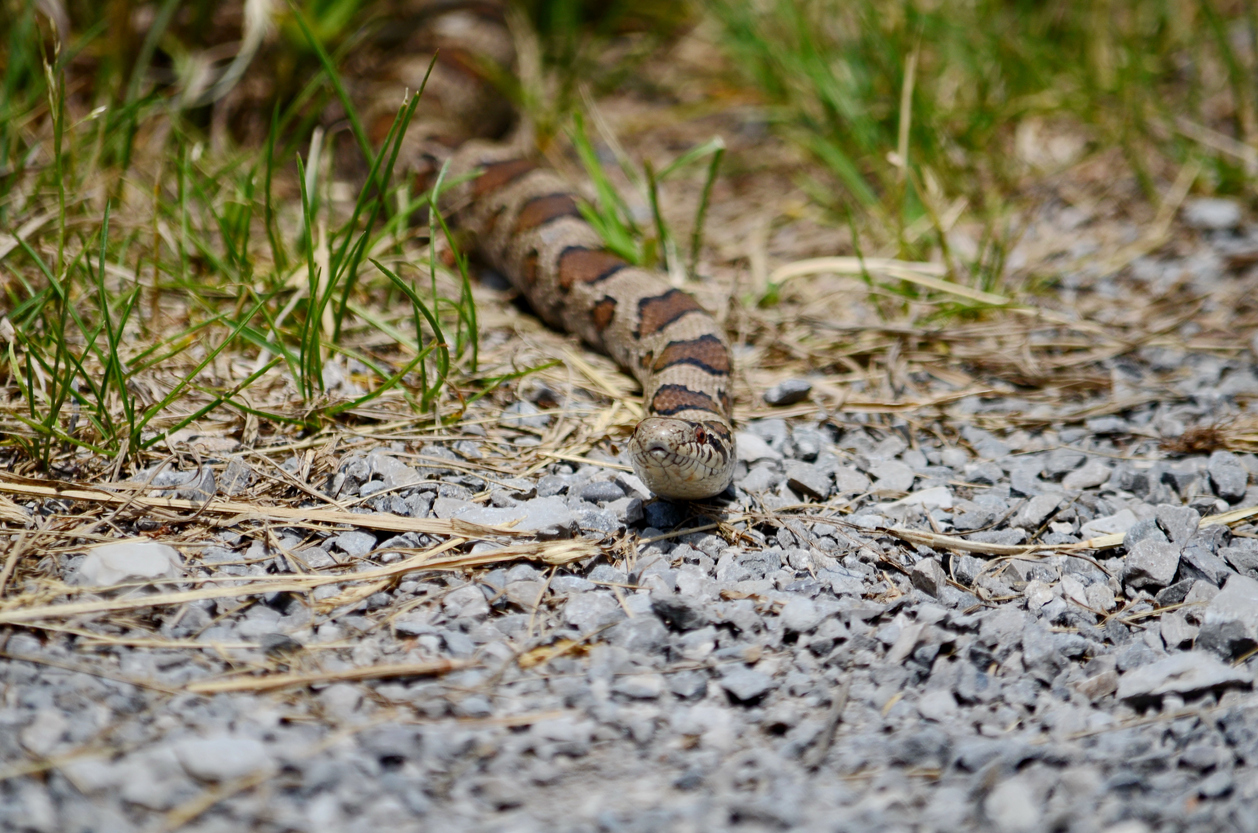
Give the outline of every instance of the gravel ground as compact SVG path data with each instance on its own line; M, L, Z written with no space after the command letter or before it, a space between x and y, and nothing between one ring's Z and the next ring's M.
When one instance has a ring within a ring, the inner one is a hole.
M937 425L841 415L742 424L739 477L724 503L704 509L651 501L635 478L592 451L588 463L558 462L541 478L516 478L476 468L533 445L555 417L522 400L503 433L349 453L309 488L372 512L515 527L527 541L586 541L600 552L560 566L520 559L475 570L417 571L381 581L347 601L341 585L55 618L0 628L0 828L17 831L233 830L758 831L1258 831L1258 703L1250 658L1258 646L1258 530L1246 519L1202 525L1201 519L1258 504L1258 456L1232 453L1169 454L1159 442L1238 413L1238 402L1258 393L1258 363L1180 348L1140 347L1108 365L1135 406L1079 423L990 433L977 424L1020 407L1008 396L954 401ZM240 521L204 532L199 544L67 548L40 561L41 574L79 587L69 602L130 600L152 589L86 592L85 587L175 579L159 592L222 586L222 580L387 567L445 540L437 534L291 528ZM160 482L182 498L232 497L257 475L245 458L224 459ZM1199 200L1184 219L1203 229L1205 254L1244 247L1234 204ZM258 681L282 673L314 674L313 683L212 693L205 683ZM427 663L435 673L360 680L350 671ZM808 396L808 380L793 380L765 396L779 405ZM1134 270L1152 284L1175 265L1148 259ZM70 506L30 501L31 527ZM1069 546L1109 534L1122 544L1101 549ZM17 575L26 594L38 592L38 575ZM493 556L492 539L462 549ZM157 542L164 536L153 522L139 530ZM301 481L297 456L284 467Z

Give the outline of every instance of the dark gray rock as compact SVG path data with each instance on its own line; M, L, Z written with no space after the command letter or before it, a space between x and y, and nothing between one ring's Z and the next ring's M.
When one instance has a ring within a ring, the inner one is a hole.
M1159 590L1155 596L1155 601L1158 607L1167 607L1180 604L1185 598L1197 579L1187 578L1176 582Z
M1197 532L1201 516L1196 510L1190 507L1163 504L1157 506L1155 510L1155 517L1158 525L1165 533L1167 537L1171 542L1184 547Z
M699 629L710 623L713 617L705 606L699 601L679 595L658 591L651 591L651 610L665 623L676 630L687 631Z
M1180 576L1184 578L1200 579L1209 582L1219 588L1234 571L1225 561L1217 556L1205 541L1196 538L1186 546L1181 554L1180 569Z
M679 504L664 500L657 500L643 506L643 521L649 526L662 530L671 530L683 523L686 519L685 509Z
M604 480L597 480L584 484L580 489L580 495L582 499L592 503L606 503L618 500L625 497L625 493L622 487L616 483Z
M786 469L787 484L796 494L816 500L824 500L830 494L832 482L829 472L813 464L793 461L787 464Z
M1207 467L1207 474L1216 494L1230 503L1235 503L1244 497L1248 483L1248 473L1235 454L1222 450L1211 453Z
M812 390L812 384L806 380L798 379L787 379L775 385L763 393L763 400L771 406L778 407L793 405L806 399Z
M1237 539L1233 545L1219 548L1217 555L1239 573L1252 578L1258 578L1258 546L1255 546L1258 542L1253 539Z
M910 572L910 579L916 588L933 597L940 598L947 586L947 575L938 559L932 558L926 558L915 564Z
M1180 549L1175 545L1164 541L1152 540L1143 540L1130 547L1124 560L1123 581L1132 588L1159 589L1171 583L1177 572L1180 556Z
M1212 652L1226 659L1230 659L1258 645L1258 580L1245 576L1233 574L1228 579L1222 591L1212 599L1207 607L1197 642L1199 648Z
M966 482L982 485L995 485L1004 479L1004 470L994 462L980 462L965 465L965 478Z
M1065 448L1058 448L1048 454L1044 463L1043 475L1046 479L1055 480L1060 480L1067 474L1083 465L1087 459L1084 453L1073 449Z
M1199 478L1199 474L1196 466L1189 464L1177 465L1171 465L1162 471L1162 482L1170 486L1182 497L1186 497L1192 493Z

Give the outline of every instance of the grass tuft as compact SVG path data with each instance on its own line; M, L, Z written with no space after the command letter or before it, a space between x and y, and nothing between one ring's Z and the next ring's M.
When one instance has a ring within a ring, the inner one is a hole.
M133 65L122 67L123 47L91 25L62 50L41 24L33 3L20 4L0 87L0 229L0 276L9 309L0 326L0 440L45 471L73 464L77 452L103 456L118 470L200 419L261 418L270 431L318 430L330 421L350 418L385 397L421 413L433 414L454 376L477 372L477 320L465 262L453 276L433 264L431 295L424 300L382 263L407 261L408 220L432 195L411 195L395 178L405 134L420 105L423 87L407 96L380 147L372 147L336 67L350 36L347 14L362 16L360 1L289 7L288 15L314 70L293 96L274 84L268 129L258 144L235 144L227 135L207 135L202 117L226 93L236 61L222 71L204 106L165 71L202 13L217 21L213 8L164 2L138 45ZM329 96L338 99L365 176L355 197L344 194L345 151L314 121ZM374 307L403 285L413 310L401 313ZM88 80L87 54L110 68ZM108 18L103 4L88 11ZM350 372L330 372L330 361Z

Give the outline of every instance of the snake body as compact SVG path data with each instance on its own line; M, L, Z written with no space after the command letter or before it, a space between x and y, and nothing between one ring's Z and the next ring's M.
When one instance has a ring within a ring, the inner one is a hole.
M479 116L465 91L486 53L500 64L508 52L500 17L493 7L480 2L471 9L445 11L438 20L443 71L464 91L452 104L450 95L438 91L446 123L428 133L441 139L428 142L430 167L448 160L450 180L462 183L443 196L443 205L451 205L458 225L472 234L478 254L524 295L537 315L549 324L572 333L609 355L642 384L646 416L635 427L627 449L635 472L656 496L672 499L702 499L722 493L732 482L735 458L730 389L732 362L730 347L718 322L689 294L671 285L659 271L636 267L609 250L596 230L581 216L581 196L554 171L543 166L520 141L450 140L448 135L475 130L464 123ZM445 159L431 147L451 148ZM439 90L443 79L433 76Z

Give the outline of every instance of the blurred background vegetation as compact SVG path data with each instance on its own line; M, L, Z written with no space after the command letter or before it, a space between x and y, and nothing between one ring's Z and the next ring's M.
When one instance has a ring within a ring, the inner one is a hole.
M122 462L174 430L224 409L306 429L357 413L387 391L427 414L443 399L442 386L456 370L484 387L475 370L475 315L466 290L449 299L437 291L435 261L427 296L392 268L368 269L371 258L400 264L406 220L425 199L390 177L387 148L361 147L364 170L379 165L371 186L338 203L317 151L330 114L354 120L339 68L406 12L407 4L385 0L157 0L0 0L0 325L0 381L6 392L0 415L7 444L46 466L62 451L79 449ZM1251 204L1258 165L1258 10L1252 0L717 0L711 2L528 0L518 7L537 35L546 93L516 96L556 133L582 106L582 88L597 94L635 82L637 70L689 32L701 32L724 57L711 75L755 101L764 122L812 161L797 177L822 215L879 253L914 260L943 259L952 282L1004 292L1010 215L1052 177L1086 159L1104 159L1113 182L1135 179L1139 198L1156 207L1181 170L1197 191L1234 195ZM287 367L298 405L263 410L242 393L278 367ZM334 355L357 364L365 393L332 404L324 366ZM985 229L978 252L949 253L946 229L960 213ZM207 375L224 356L250 356L245 378ZM361 346L365 330L392 342L393 350Z

